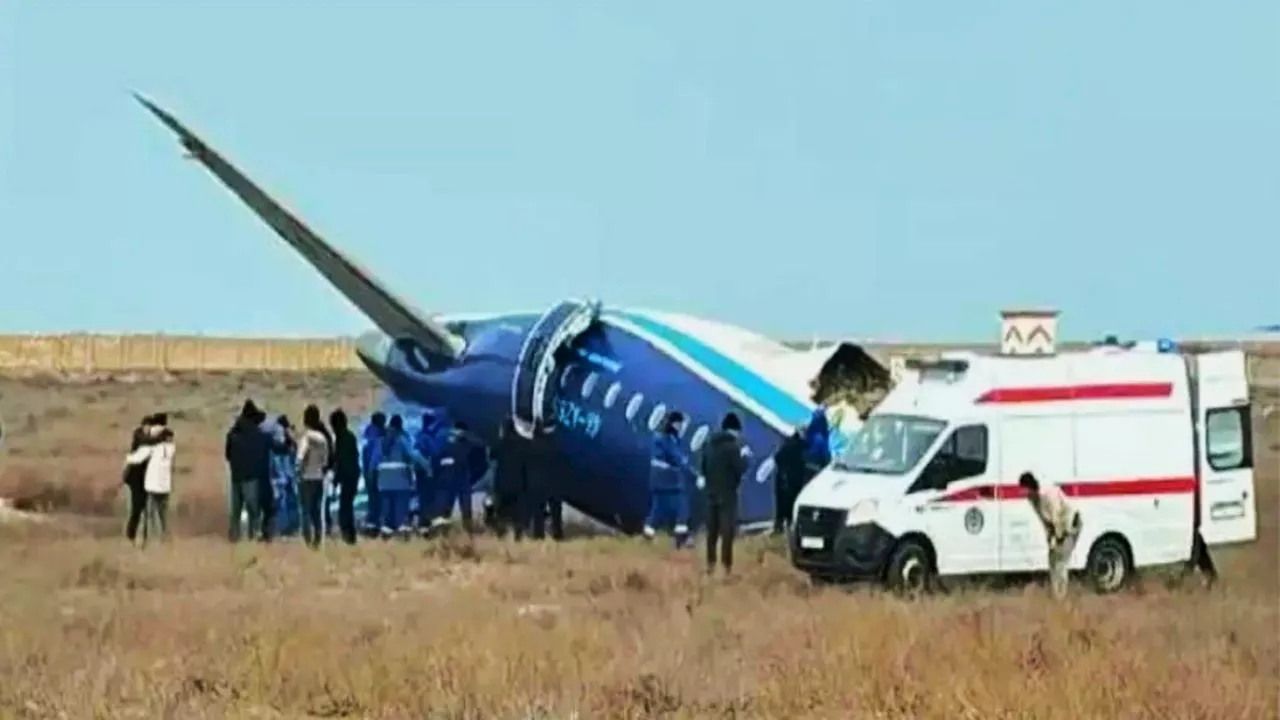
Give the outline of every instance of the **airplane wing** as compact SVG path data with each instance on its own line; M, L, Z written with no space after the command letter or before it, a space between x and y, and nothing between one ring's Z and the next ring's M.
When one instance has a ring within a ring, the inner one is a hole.
M246 176L166 111L136 92L134 97L164 124L177 134L183 147L247 205L283 239L385 333L394 338L408 338L420 344L425 350L453 359L461 353L464 342L440 323L418 311L387 289L365 269L330 245L295 216L274 200Z

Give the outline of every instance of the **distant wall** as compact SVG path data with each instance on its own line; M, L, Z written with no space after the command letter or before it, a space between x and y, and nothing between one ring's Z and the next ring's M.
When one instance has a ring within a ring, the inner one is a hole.
M0 373L61 372L167 371L292 371L313 372L359 370L364 367L354 352L354 340L349 338L260 339L153 334L116 335L62 334L58 335L0 335ZM1197 345L1220 347L1241 347L1249 353L1250 377L1254 383L1265 386L1280 386L1280 345L1273 343L1234 343L1214 342ZM926 355L952 349L994 350L994 346L981 345L867 342L863 347L886 366L890 355ZM1080 344L1062 343L1062 349L1075 349ZM796 347L810 347L808 342L787 343Z
M354 341L348 338L292 339L259 339L166 335L109 335L65 334L61 335L0 335L0 372L86 372L137 371L242 371L250 370L315 372L359 369L364 368L354 351Z

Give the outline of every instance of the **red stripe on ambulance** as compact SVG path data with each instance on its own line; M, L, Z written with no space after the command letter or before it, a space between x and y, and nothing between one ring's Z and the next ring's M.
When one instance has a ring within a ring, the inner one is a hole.
M986 392L977 398L976 403L1006 404L1048 402L1106 400L1125 399L1145 399L1168 398L1173 394L1173 382L1144 382L1138 383L1101 384L996 388Z
M1066 496L1073 498L1089 498L1188 494L1195 492L1196 480L1192 475L1186 477L1142 478L1066 483L1058 485ZM991 485L968 488L940 497L937 502L970 502L982 500L1021 500L1027 498L1027 491L1015 484L1003 485Z

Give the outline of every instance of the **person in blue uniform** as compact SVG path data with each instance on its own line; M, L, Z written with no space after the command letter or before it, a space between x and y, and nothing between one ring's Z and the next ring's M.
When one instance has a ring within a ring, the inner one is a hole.
M366 512L364 525L367 529L376 533L382 522L381 498L377 476L378 462L381 452L382 440L386 433L386 416L382 411L372 413L369 424L363 432L364 444L361 455L361 462L366 492Z
M679 437L686 422L685 414L673 410L666 418L660 431L654 434L650 458L650 502L648 515L645 520L644 533L646 538L653 538L658 528L673 527L676 547L682 548L689 537L689 485L693 472L688 456L680 444Z
M412 466L425 466L429 461L418 452L403 425L403 418L398 414L392 416L380 444L381 449L377 467L377 481L381 497L382 513L380 532L383 537L389 537L395 533L407 534L409 530L408 521L409 501L414 490Z
M820 405L815 409L805 430L804 439L805 482L811 479L831 462L830 441L830 427L825 407Z
M437 507L442 520L451 516L455 505L459 508L463 528L469 533L474 531L472 513L471 492L474 481L484 473L484 468L477 468L478 457L476 441L472 438L465 423L459 421L441 435L438 451L434 463L434 475L439 492L439 503Z
M274 490L274 529L276 534L283 537L292 535L298 532L301 526L301 519L297 483L297 472L295 455L297 447L288 418L284 415L279 415L271 427L273 436L272 459L272 482Z
M418 505L417 518L419 530L423 532L427 531L436 515L437 498L440 492L433 476L435 456L438 452L440 441L440 418L436 411L430 409L423 411L420 428L414 438L415 449L428 461L426 467L415 468L415 479Z

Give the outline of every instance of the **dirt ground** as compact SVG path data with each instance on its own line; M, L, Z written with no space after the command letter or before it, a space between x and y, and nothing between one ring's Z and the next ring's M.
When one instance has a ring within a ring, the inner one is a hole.
M0 468L0 496L41 511L42 522L11 518L0 525L0 717L85 718L379 717L536 718L757 717L870 718L1223 718L1280 718L1280 475L1279 392L1258 390L1255 423L1262 521L1260 542L1219 555L1225 580L1214 590L1154 575L1126 594L1103 598L1079 592L1063 604L1048 603L1042 586L998 591L973 589L911 603L866 590L814 589L792 570L778 545L754 538L741 550L740 571L733 580L704 581L694 555L624 538L519 545L487 538L327 547L315 554L293 543L229 546L225 541L222 435L245 396L297 418L308 401L360 412L372 401L373 382L361 373L342 377L0 378L0 414L7 428ZM175 540L138 551L121 538L120 464L131 427L144 413L169 410L179 443Z

